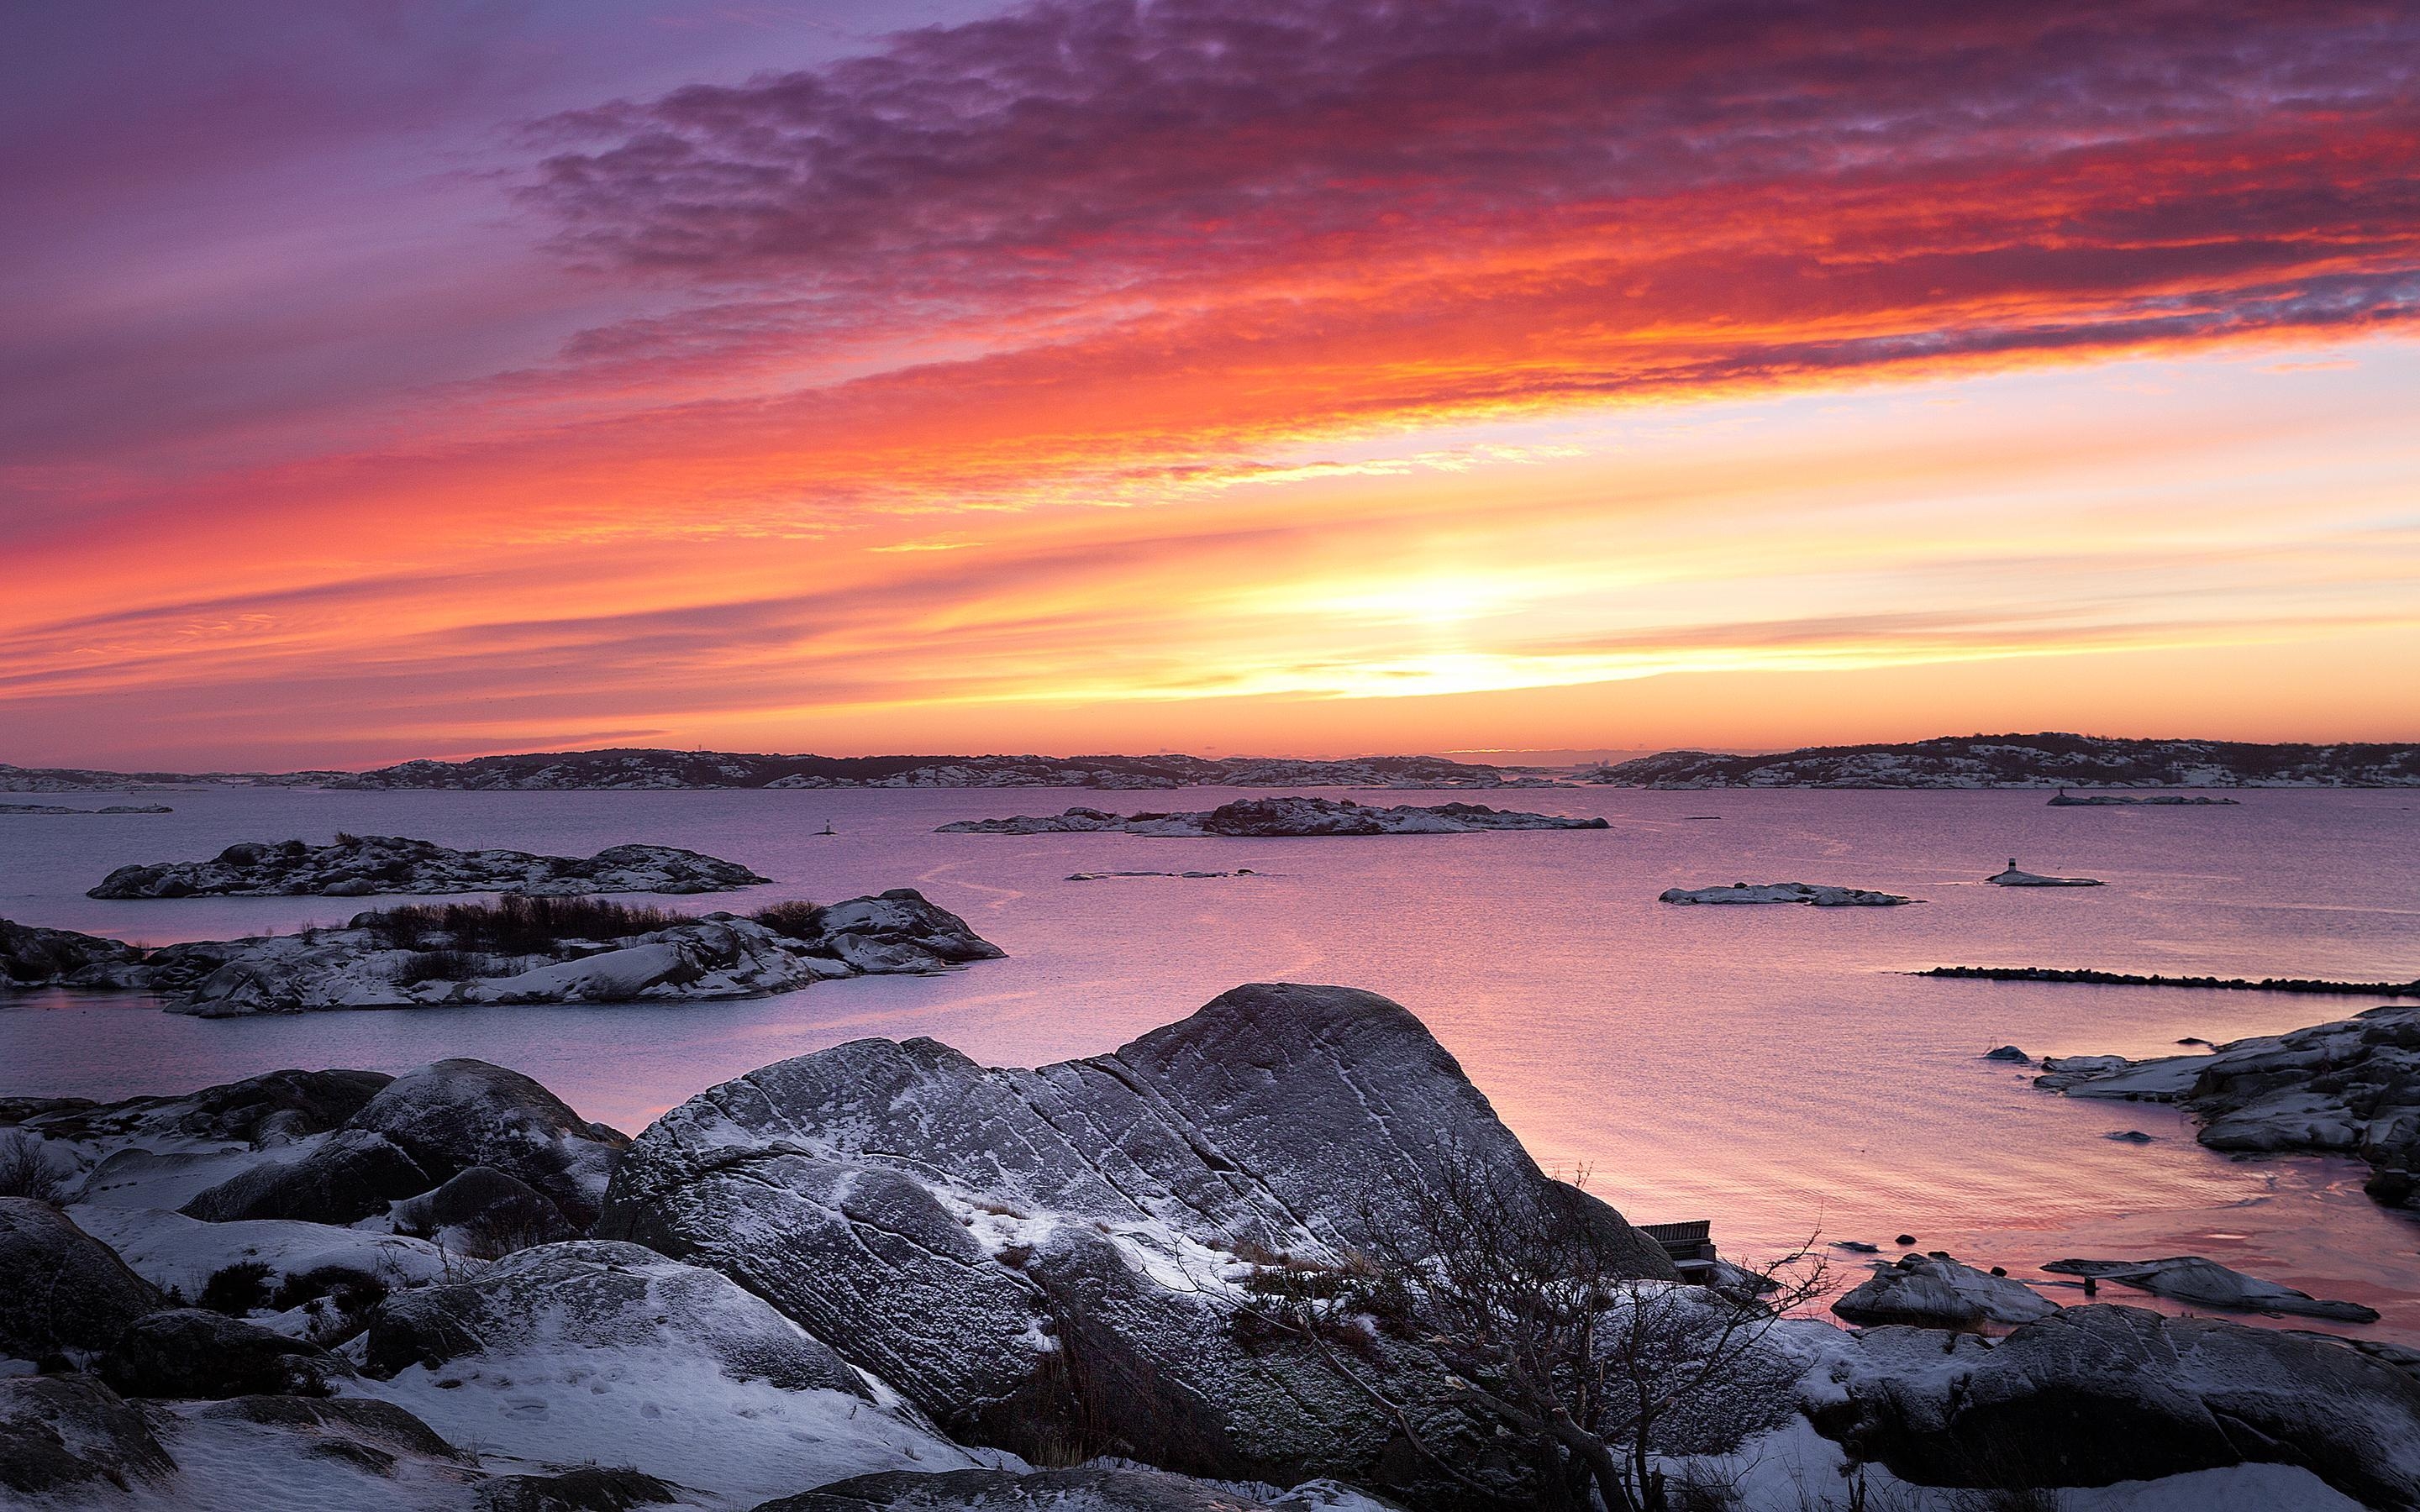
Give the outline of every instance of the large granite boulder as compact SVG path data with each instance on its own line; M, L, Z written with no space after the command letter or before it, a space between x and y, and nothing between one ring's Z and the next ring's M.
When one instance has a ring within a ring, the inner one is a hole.
M161 1293L126 1266L111 1248L88 1235L53 1206L28 1198L0 1197L0 1356L38 1361L66 1350L96 1350L113 1344L130 1323L162 1305Z
M269 1219L287 1219L345 1226L386 1211L393 1202L428 1190L433 1179L406 1151L383 1135L367 1130L345 1130L312 1146L296 1159L260 1163L197 1195L178 1210L188 1215L214 1222Z
M1020 1512L1047 1508L1063 1512L1241 1512L1259 1507L1277 1512L1384 1512L1386 1504L1334 1483L1315 1483L1264 1496L1141 1467L1083 1467L1020 1473L988 1469L939 1473L894 1472L857 1477L759 1505L753 1512Z
M194 1308L178 1308L154 1313L132 1323L101 1359L97 1374L123 1396L220 1399L253 1395L326 1396L331 1381L354 1374L350 1365L314 1344L214 1312Z
M0 1379L0 1487L23 1496L90 1492L105 1487L126 1491L173 1474L176 1464L155 1437L141 1412L86 1375Z
M383 1088L352 1117L349 1127L380 1134L410 1155L430 1178L423 1190L477 1165L511 1176L553 1202L575 1228L584 1230L593 1222L617 1156L629 1140L610 1127L585 1120L538 1082L519 1072L473 1059L448 1059L408 1072Z
M2367 1506L2420 1507L2420 1381L2355 1350L2319 1338L2111 1304L2063 1308L1994 1342L1927 1330L1887 1327L1869 1330L1836 1370L1835 1396L1815 1410L1816 1425L1861 1458L1878 1460L1903 1480L1936 1486L2092 1487L2257 1461L2302 1467Z
M1415 1190L1459 1162L1481 1163L1509 1187L1544 1193L1551 1184L1419 1021L1384 997L1342 988L1263 983L1228 992L1193 1016L1107 1055L1028 1071L986 1069L935 1041L861 1041L768 1067L706 1091L653 1124L623 1157L597 1229L727 1273L913 1399L957 1436L1032 1453L1062 1452L1069 1441L1198 1473L1282 1480L1372 1473L1397 1444L1395 1426L1299 1349L1240 1340L1213 1275L1274 1253L1341 1260L1378 1225L1403 1226ZM1609 1208L1586 1198L1571 1207L1641 1276L1671 1277L1668 1259ZM1417 1349L1397 1349L1389 1368L1421 1369Z

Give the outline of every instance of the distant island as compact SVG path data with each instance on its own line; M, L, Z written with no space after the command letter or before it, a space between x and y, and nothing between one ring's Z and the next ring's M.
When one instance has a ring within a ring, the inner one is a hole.
M1761 755L1675 750L1611 764L1573 768L1496 765L1431 755L1368 756L1331 760L1257 756L1212 759L1187 755L902 755L835 757L634 748L486 756L460 761L417 760L370 770L180 774L0 765L0 793L60 793L180 786L303 787L341 791L517 791L925 788L1080 788L1115 791L1219 787L1244 788L1478 789L1553 787L1575 783L1661 789L1776 787L1901 789L2073 788L2420 787L2420 744L2255 744L2181 739L2142 740L2052 733L1945 737L1910 743L1814 748Z
M1493 830L1542 830L1606 829L1610 825L1603 817L1576 818L1498 810L1483 805L1451 803L1431 807L1359 805L1351 800L1276 797L1234 801L1206 812L1140 812L1125 816L1080 806L1057 815L959 821L937 826L937 834L1030 835L1115 830L1140 836L1191 838L1298 838L1323 836L1428 835Z
M1782 787L1879 789L2087 788L2420 787L2420 746L2406 744L2260 744L2180 739L2125 739L2053 733L1943 737L1910 743L1811 748L1758 756L1689 750L1670 751L1593 769L1585 779L1606 784L1658 789Z

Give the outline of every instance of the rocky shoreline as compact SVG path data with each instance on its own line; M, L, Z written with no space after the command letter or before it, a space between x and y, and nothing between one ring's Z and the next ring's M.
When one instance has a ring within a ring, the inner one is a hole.
M2046 1058L2036 1086L2071 1096L2176 1103L2202 1119L2196 1138L2208 1148L2238 1154L2305 1153L2358 1157L2372 1168L2365 1190L2381 1205L2420 1211L2420 1007L2380 1007L2348 1019L2220 1045L2210 1053L2134 1060L2110 1055Z
M1074 807L1058 815L959 821L937 826L937 834L1029 835L1115 831L1142 836L1186 838L1287 838L1466 833L1486 830L1600 830L1611 827L1604 818L1575 818L1498 810L1483 805L1454 803L1430 807L1362 805L1349 799L1280 797L1237 800L1204 812L1141 812L1124 816L1093 808Z
M1337 987L1241 987L1109 1054L1029 1071L985 1068L931 1041L861 1041L768 1066L695 1096L633 1138L584 1120L528 1076L472 1060L407 1072L281 1072L175 1098L0 1101L9 1167L39 1195L0 1197L0 1479L12 1494L96 1504L406 1504L471 1512L661 1504L843 1512L1057 1506L1063 1512L1462 1511L1475 1484L1528 1503L1536 1468L1492 1432L1422 1339L1348 1312L1325 1345L1238 1327L1237 1298L1353 1294L1355 1256L1402 1228L1465 1159L1500 1194L1586 1227L1644 1296L1702 1297L1622 1215L1544 1175L1419 1020L1387 999ZM1811 1318L1779 1321L1757 1359L1781 1411L1676 1422L1657 1442L1668 1467L1740 1471L1787 1444L1824 1485L2088 1487L2226 1471L2281 1504L2410 1506L2420 1501L2420 1380L2340 1341L2104 1304L2068 1307L1935 1257L1910 1257L1876 1282L1944 1290L1967 1314L2005 1317L2006 1337L1895 1323L1847 1331ZM1435 1402L1407 1420L1381 1401Z
M86 894L95 899L164 899L209 896L361 896L497 892L547 896L634 892L694 894L766 884L770 880L739 864L675 847L644 844L615 845L582 859L501 849L460 851L412 838L339 834L334 843L315 846L300 841L234 843L209 860L127 865L116 869Z
M361 914L341 928L142 949L100 937L0 922L0 982L18 987L110 988L155 993L170 1011L210 1017L356 1009L401 1009L450 1005L724 1000L799 991L819 980L872 974L930 974L1004 953L910 888L830 904L781 903L748 917L718 912L695 918L583 901L509 898L492 906L409 907Z

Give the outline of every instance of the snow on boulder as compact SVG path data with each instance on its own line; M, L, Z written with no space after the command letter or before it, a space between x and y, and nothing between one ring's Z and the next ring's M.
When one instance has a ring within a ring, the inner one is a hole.
M371 1379L349 1389L405 1407L451 1439L545 1467L628 1465L740 1506L810 1484L888 1469L963 1467L985 1462L942 1439L794 1322L721 1275L628 1243L585 1241L531 1248L507 1257L471 1280L393 1296L376 1312L362 1347ZM527 1505L548 1487L505 1488Z
M30 1198L0 1197L0 1355L36 1362L67 1350L98 1350L113 1343L129 1323L162 1304L159 1290L133 1272L107 1246L53 1206Z
M284 1289L287 1281L308 1282L310 1278L365 1277L391 1287L422 1285L441 1278L460 1262L449 1260L436 1246L420 1239L287 1219L212 1223L168 1211L83 1206L69 1210L76 1221L124 1258L125 1263L150 1284L197 1299L212 1275L232 1266L250 1263L262 1267L261 1288L269 1295Z
M352 1375L352 1366L317 1346L213 1311L178 1307L151 1314L131 1324L102 1358L97 1372L113 1390L129 1397L224 1398L256 1394L325 1396L333 1380Z
M716 1272L680 1263L635 1244L578 1240L521 1250L489 1266L475 1278L396 1295L379 1307L366 1336L366 1364L377 1374L389 1377L411 1365L441 1365L465 1355L553 1353L567 1350L673 1347L704 1354L733 1379L760 1379L788 1390L827 1389L866 1395L858 1374L828 1348L778 1311Z
M676 1107L644 1133L618 1167L598 1229L726 1273L907 1395L959 1436L1023 1450L1085 1432L1119 1451L1199 1473L1280 1478L1369 1470L1394 1428L1319 1366L1273 1350L1254 1358L1232 1338L1206 1287L1248 1251L1337 1257L1364 1236L1364 1216L1401 1218L1407 1190L1457 1156L1485 1164L1510 1187L1543 1193L1550 1184L1459 1068L1412 1014L1382 997L1343 988L1260 983L1226 993L1186 1021L1150 1033L1111 1054L1028 1071L986 1069L933 1040L857 1041L754 1071ZM1601 1202L1574 1204L1645 1276L1671 1276L1666 1256Z
M393 1201L428 1190L434 1180L398 1146L381 1134L366 1130L346 1130L315 1143L291 1159L262 1162L197 1195L179 1209L189 1215L215 1222L258 1219L289 1219L342 1226L386 1211Z
M0 1379L0 1488L25 1496L54 1494L87 1496L105 1488L124 1492L163 1481L176 1471L176 1463L154 1435L143 1413L92 1377L72 1375Z
M533 1244L558 1242L578 1237L554 1205L518 1179L488 1166L472 1166L454 1176L438 1188L395 1204L390 1217L397 1232L440 1239L445 1248L473 1254L500 1254Z
M388 1085L349 1120L350 1128L380 1134L411 1156L430 1177L430 1186L471 1167L483 1165L510 1175L551 1200L577 1229L592 1223L618 1154L628 1143L628 1137L606 1126L585 1120L538 1082L519 1072L473 1059L446 1059L408 1072Z
M1873 1276L1832 1304L1832 1312L1852 1322L1862 1324L1901 1324L1964 1329L1990 1323L2017 1325L2057 1312L2059 1306L2018 1281L1978 1271L1946 1257L1910 1254L1890 1264L1876 1263Z
M1993 1341L1914 1328L1872 1328L1834 1359L1828 1383L1809 1382L1810 1410L1819 1427L1858 1458L1878 1461L1901 1479L1932 1486L2099 1487L2254 1462L2300 1466L2366 1506L2406 1508L2420 1505L2420 1381L2342 1344L2201 1318L2168 1318L2140 1308L2089 1304L2059 1310Z

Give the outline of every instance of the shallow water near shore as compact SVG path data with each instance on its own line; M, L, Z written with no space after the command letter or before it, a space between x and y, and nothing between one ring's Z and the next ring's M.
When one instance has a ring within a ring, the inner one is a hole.
M181 1090L285 1066L398 1070L447 1055L478 1056L534 1074L587 1115L629 1130L721 1078L856 1037L932 1035L990 1064L1030 1064L1108 1050L1247 980L1336 981L1386 993L1419 1014L1546 1165L1589 1170L1591 1187L1640 1221L1709 1217L1726 1252L1756 1254L1820 1233L1896 1250L1895 1234L2027 1277L2046 1259L2198 1253L2309 1291L2379 1306L2381 1324L2331 1330L2420 1344L2420 1224L2381 1212L2361 1194L2358 1164L2304 1159L2234 1161L2195 1145L2190 1119L2164 1106L2062 1100L1982 1052L2156 1054L2350 1015L2374 998L1921 979L1904 973L1937 964L2045 964L2165 974L2420 978L2420 794L2251 791L2237 808L2049 809L2041 793L1574 791L1349 794L1371 803L1472 801L1611 820L1611 830L1272 841L933 835L942 822L1067 808L1205 809L1237 794L1001 790L504 794L218 790L146 794L173 815L0 817L0 917L156 943L341 922L364 904L322 898L98 903L82 892L121 863L202 857L240 840L328 839L338 829L578 856L628 841L682 845L752 866L773 886L669 902L695 912L915 886L1011 953L956 975L829 982L799 995L728 1004L395 1011L209 1021L170 1015L136 995L44 993L0 999L0 1093L111 1097ZM1670 907L1660 890L1745 880L1838 883L1926 899L1904 908ZM1981 884L2013 856L2029 871L2102 877L2104 888L2012 891ZM1128 869L1252 871L1251 876L1065 878ZM53 801L91 808L125 799L74 794Z

